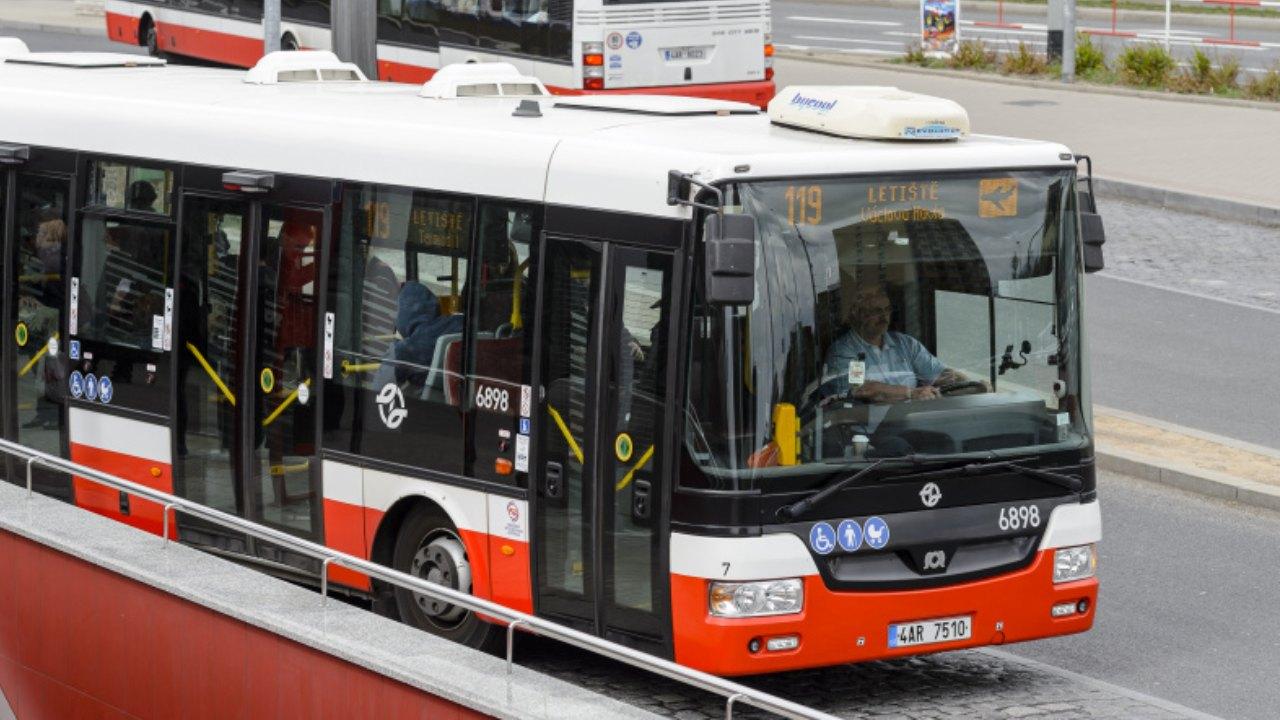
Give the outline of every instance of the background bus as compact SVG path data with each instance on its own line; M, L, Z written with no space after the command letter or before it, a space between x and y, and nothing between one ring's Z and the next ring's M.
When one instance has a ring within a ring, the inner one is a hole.
M542 80L555 93L637 92L696 96L747 102L763 107L774 94L770 1L711 0L699 2L608 0L377 0L378 70L380 79L421 84L443 65L469 61L505 61ZM147 46L153 54L175 54L250 68L263 54L262 0L107 0L106 11L107 33L113 41ZM282 0L281 49L330 49L329 0Z

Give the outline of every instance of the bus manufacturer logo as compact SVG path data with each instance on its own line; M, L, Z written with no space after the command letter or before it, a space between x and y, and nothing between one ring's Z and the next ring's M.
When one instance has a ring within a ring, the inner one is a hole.
M376 399L380 417L385 426L393 430L398 428L407 416L404 397L399 387L393 383L387 383L379 392Z
M920 490L919 495L924 506L931 508L936 506L940 502L942 495L941 491L938 485L933 482L929 482Z
M940 549L935 551L931 551L925 554L922 565L923 570L929 571L932 570L945 570L947 561L946 553Z

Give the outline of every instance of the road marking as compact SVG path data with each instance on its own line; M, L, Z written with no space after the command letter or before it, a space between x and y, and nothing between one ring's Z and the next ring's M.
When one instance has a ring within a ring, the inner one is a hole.
M904 43L896 41L871 40L855 38L846 38L817 36L797 35L795 39L823 42L855 43L877 45L884 45L898 47L902 47Z
M1045 37L1045 31L1023 30L1004 29L1000 28L976 27L968 29L968 32L977 33L983 33L1009 35L1018 35L1038 37Z
M1172 45L1179 45L1194 46L1206 44L1201 40L1170 38L1168 42ZM1165 41L1163 34L1151 35L1138 33L1136 40L1147 41ZM1231 50L1263 51L1263 47L1253 46L1232 46Z
M1171 287L1153 282L1140 280L1112 275L1098 275L1099 279L1112 280L1137 285L1149 288L1216 302L1251 310L1280 315L1280 310L1236 300L1217 297L1188 290ZM1124 202L1148 204L1133 200L1119 199ZM1115 198L1108 198L1115 201Z
M861 54L899 56L903 54L901 51L892 51L867 48L842 48L826 46L794 45L778 44L775 47L786 49L805 51L820 51L837 53L842 54Z
M786 19L795 21L827 23L871 26L892 27L899 27L903 25L899 22L887 21L861 20L807 16L787 16Z

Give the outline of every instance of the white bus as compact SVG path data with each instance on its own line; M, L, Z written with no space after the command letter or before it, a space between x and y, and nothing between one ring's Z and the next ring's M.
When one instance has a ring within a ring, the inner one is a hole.
M422 87L370 82L326 52L274 53L248 72L173 66L131 55L27 54L16 40L0 43L0 225L3 229L3 430L11 439L421 576L723 675L769 672L1076 633L1092 627L1098 589L1095 547L1101 536L1080 304L1084 270L1100 265L1089 196L1077 191L1077 161L1059 144L973 135L956 104L881 88L789 88L764 114L746 103L654 96L556 98L508 65L451 65ZM458 607L386 588L338 567L330 577L404 622L477 646L501 637L500 630ZM174 537L304 581L322 572L315 560L179 516ZM40 485L94 511L159 533L161 508L82 481L43 475ZM24 483L23 465L13 461L6 477Z
M698 2L653 0L377 0L378 75L384 80L421 84L439 68L452 63L503 61L541 79L555 94L620 93L673 94L742 101L763 107L773 95L770 0L705 0ZM113 41L147 46L153 55L182 55L250 68L263 54L262 0L107 0L106 11L107 33ZM330 49L330 0L282 0L282 49Z

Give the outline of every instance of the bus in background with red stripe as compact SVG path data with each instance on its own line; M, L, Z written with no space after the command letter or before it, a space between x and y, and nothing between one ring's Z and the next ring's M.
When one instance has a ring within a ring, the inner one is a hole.
M746 102L762 107L774 96L770 0L704 0L696 3L665 0L367 0L377 3L377 54L379 79L421 84L439 68L452 63L502 61L542 80L554 94L635 93L684 95ZM109 39L147 47L154 56L179 55L250 68L263 54L263 0L107 0L105 13ZM281 49L327 49L331 47L329 0L282 0Z
M502 63L447 66L423 86L371 82L327 51L273 52L247 72L178 66L136 55L36 53L0 38L0 210L6 326L0 337L4 434L23 444L476 595L722 675L755 674L1043 638L1089 630L1097 610L1096 546L1101 536L1081 306L1084 272L1101 267L1100 224L1076 157L1061 144L969 134L968 115L953 102L884 88L790 87L763 112L742 103L667 96L551 96L538 80ZM328 566L328 578L389 616L476 647L500 641L503 629L457 606L383 586L345 568ZM317 586L326 568L314 558L179 514L167 527L176 539ZM160 534L163 507L78 479L36 469L38 483L90 510ZM25 481L21 462L9 462L7 478Z

